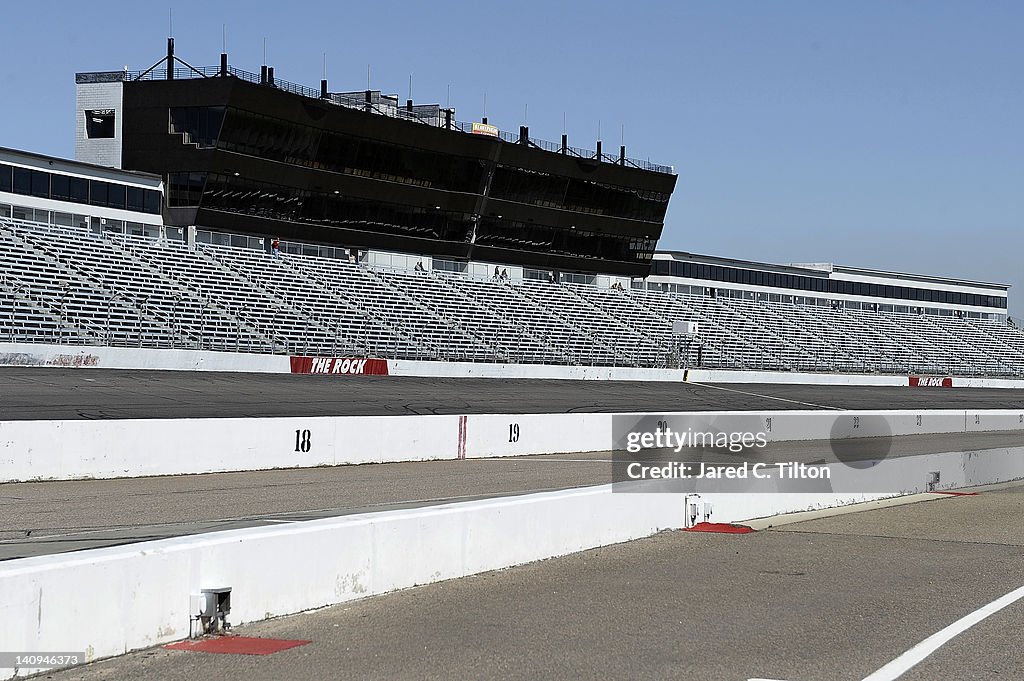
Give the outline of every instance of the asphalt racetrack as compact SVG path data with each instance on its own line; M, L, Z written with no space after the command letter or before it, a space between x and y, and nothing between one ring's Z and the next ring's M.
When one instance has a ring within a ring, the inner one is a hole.
M0 420L253 417L505 413L632 412L811 409L942 409L959 408L1024 409L1024 390L738 384L711 385L687 383L542 380L459 379L361 376L328 376L276 374L0 367Z

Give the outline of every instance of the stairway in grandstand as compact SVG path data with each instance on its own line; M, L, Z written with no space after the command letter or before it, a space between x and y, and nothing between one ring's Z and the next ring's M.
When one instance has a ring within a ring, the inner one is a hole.
M8 220L0 222L0 341L61 343L321 355L348 355L437 360L657 367L678 365L681 341L672 334L673 321L697 321L700 333L687 347L689 365L742 369L1008 376L1024 376L1024 332L1010 325L979 320L692 295L532 281L514 282L475 278L448 272L418 272L361 266L333 258L291 254L273 256L254 249L204 244L190 250L184 243L129 236L102 236L80 229Z

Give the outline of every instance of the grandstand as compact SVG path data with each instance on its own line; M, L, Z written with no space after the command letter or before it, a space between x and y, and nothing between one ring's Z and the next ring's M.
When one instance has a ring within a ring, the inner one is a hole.
M1003 321L786 302L647 289L642 279L622 290L595 284L503 279L427 268L423 271L349 261L345 251L324 248L321 255L303 254L308 245L284 242L279 257L266 252L256 238L228 246L229 236L203 231L194 247L183 241L4 218L0 222L0 290L6 314L0 315L0 340L337 356L638 367L697 366L755 370L1008 376L1024 376L1024 333ZM673 321L696 321L700 332L681 358Z

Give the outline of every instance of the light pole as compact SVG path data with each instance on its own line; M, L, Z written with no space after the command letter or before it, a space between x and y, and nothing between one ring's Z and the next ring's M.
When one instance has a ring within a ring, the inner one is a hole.
M108 347L110 344L110 326L111 310L113 302L117 299L118 296L116 292L109 296L106 313L106 320L104 332L104 342Z
M277 319L280 309L278 305L274 303L273 310L273 314L271 320L270 332L271 350L271 354L276 354L277 350L276 346L277 338L277 331L276 329Z
M175 292L174 297L174 305L172 309L172 327L171 344L172 350L175 346L176 336L180 334L180 326L178 316L178 308L182 299L180 292Z
M71 288L69 283L65 283L62 288L62 292L60 296L60 327L58 331L59 343L63 343L64 329L67 317L67 305L66 300L70 292Z
M138 347L142 348L143 338L142 330L143 326L142 322L142 318L146 311L146 307L149 296L142 296L139 300L139 312L137 316L138 320Z
M202 302L200 313L199 344L199 348L201 351L204 347L205 314L207 309L210 304L210 300L205 298Z
M26 284L19 284L15 289L10 312L10 320L11 324L10 329L10 336L13 343L15 336L14 332L15 318L15 311L18 295L24 291L29 290Z

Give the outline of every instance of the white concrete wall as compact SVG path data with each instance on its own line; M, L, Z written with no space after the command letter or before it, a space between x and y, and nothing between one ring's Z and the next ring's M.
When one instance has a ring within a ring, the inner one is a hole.
M111 478L308 467L378 462L457 458L458 416L399 416L393 417L327 417L252 419L237 418L217 419L14 421L0 422L0 482L22 480Z
M201 371L217 371L263 373L290 373L289 356L172 349L158 349L1 342L0 347L0 366L53 366L60 367Z
M311 521L279 526L223 532L59 555L0 562L0 640L5 650L45 651L85 651L91 660L188 637L189 631L189 595L212 586L232 587L231 624L240 624L643 537L683 525L683 506L678 496L661 494L612 494L608 486ZM0 678L12 677L14 669L0 669Z
M470 363L404 360L389 360L389 374L396 376L511 378L536 379L649 381L682 382L683 370L619 367L600 367L530 364Z
M595 413L511 415L440 415L194 419L64 420L52 421L0 421L0 482L152 476L390 462L600 451L613 450L613 424L631 428L630 419L653 421L664 418L674 430L765 433L769 441L826 440L841 438L1024 429L1024 410L905 410L901 411L849 411L705 412L650 415Z
M787 384L822 385L903 386L908 386L908 377L904 375L898 376L889 376L858 374L825 374L793 372L745 371L717 369L691 369L687 371L686 381L694 383L764 383ZM1024 382L1020 382L1020 387L1024 387Z
M975 377L952 377L953 388L977 388L1000 389L1020 389L1024 388L1024 380L1016 379L1006 379Z

